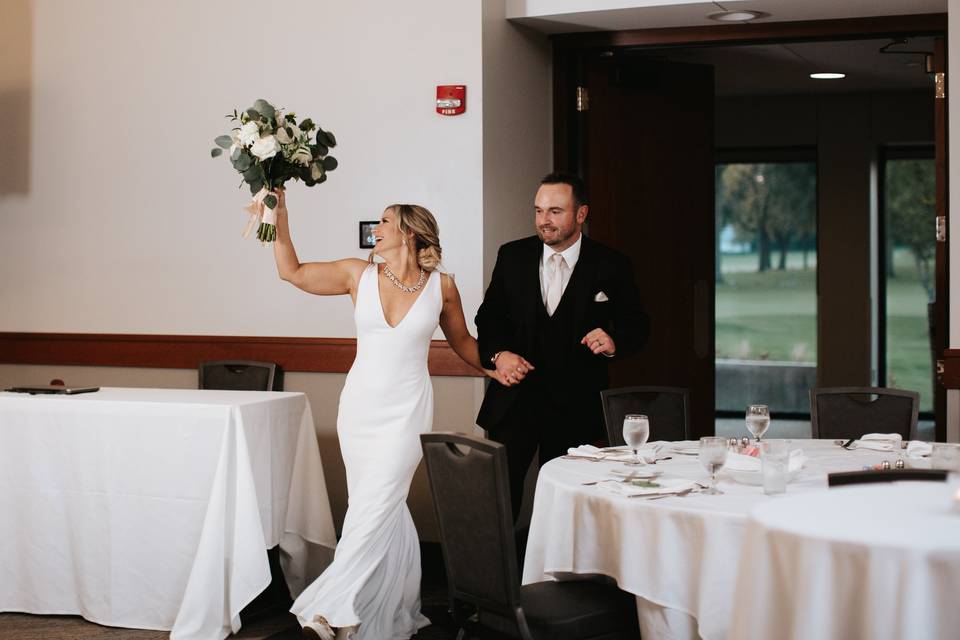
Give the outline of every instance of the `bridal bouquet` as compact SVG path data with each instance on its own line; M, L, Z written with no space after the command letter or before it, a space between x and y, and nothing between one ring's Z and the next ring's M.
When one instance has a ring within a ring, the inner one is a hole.
M301 180L309 187L325 182L328 173L338 166L337 160L328 154L330 149L336 145L334 134L319 127L309 118L297 122L296 113L290 112L285 114L263 99L258 99L251 108L239 113L235 110L225 117L237 124L227 135L218 136L215 140L216 147L211 150L211 157L218 157L227 149L232 166L241 174L254 198L247 209L251 216L243 236L248 235L258 221L257 238L265 243L276 239L276 216L274 210L278 202L274 191L283 187L288 180Z

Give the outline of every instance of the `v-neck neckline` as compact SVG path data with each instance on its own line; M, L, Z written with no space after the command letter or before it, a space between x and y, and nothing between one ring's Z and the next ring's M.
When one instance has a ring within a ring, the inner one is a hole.
M418 303L420 299L424 294L432 278L432 272L428 272L423 285L417 293L417 297L411 304L402 318L398 321L396 325L391 325L387 319L381 295L379 283L380 268L379 265L375 265L375 282L378 304L384 324L390 329L395 329L402 325L406 318Z

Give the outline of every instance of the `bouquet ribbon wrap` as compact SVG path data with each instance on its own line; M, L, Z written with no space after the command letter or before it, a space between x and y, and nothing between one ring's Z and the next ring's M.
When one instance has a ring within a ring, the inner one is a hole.
M243 232L244 239L249 236L251 232L261 224L276 226L276 211L272 209L264 204L264 199L272 193L265 187L253 196L250 204L245 207L249 215L248 221Z

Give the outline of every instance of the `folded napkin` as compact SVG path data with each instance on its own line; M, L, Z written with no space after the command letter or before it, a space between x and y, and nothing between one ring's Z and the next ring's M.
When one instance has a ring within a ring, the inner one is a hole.
M906 451L909 457L922 457L932 455L932 444L927 442L919 441L909 441Z
M880 433L866 434L859 439L853 448L888 452L896 450L900 450L902 438L899 434L893 433L884 434Z
M761 458L730 452L727 457L725 464L725 468L737 471L750 471L761 472ZM805 463L806 459L802 449L794 449L789 453L788 462L788 472L792 472L799 471Z
M639 486L631 482L624 482L620 480L612 480L600 482L595 485L606 491L629 497L648 495L667 495L695 489L699 486L695 481L679 478L671 478L646 481L659 486Z
M628 462L634 459L632 451L625 448L615 448L601 449L592 445L587 444L568 449L567 454L569 457L590 459L595 460L606 460L620 462ZM645 462L649 463L654 461L656 457L656 447L648 444L639 449L639 455Z

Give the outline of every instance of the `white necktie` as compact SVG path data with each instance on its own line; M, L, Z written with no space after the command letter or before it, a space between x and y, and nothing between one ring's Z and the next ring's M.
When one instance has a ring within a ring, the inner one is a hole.
M555 253L549 257L549 261L553 266L550 279L547 286L546 304L546 308L548 315L552 316L558 305L562 296L563 290L562 282L563 272L566 263L561 253Z

